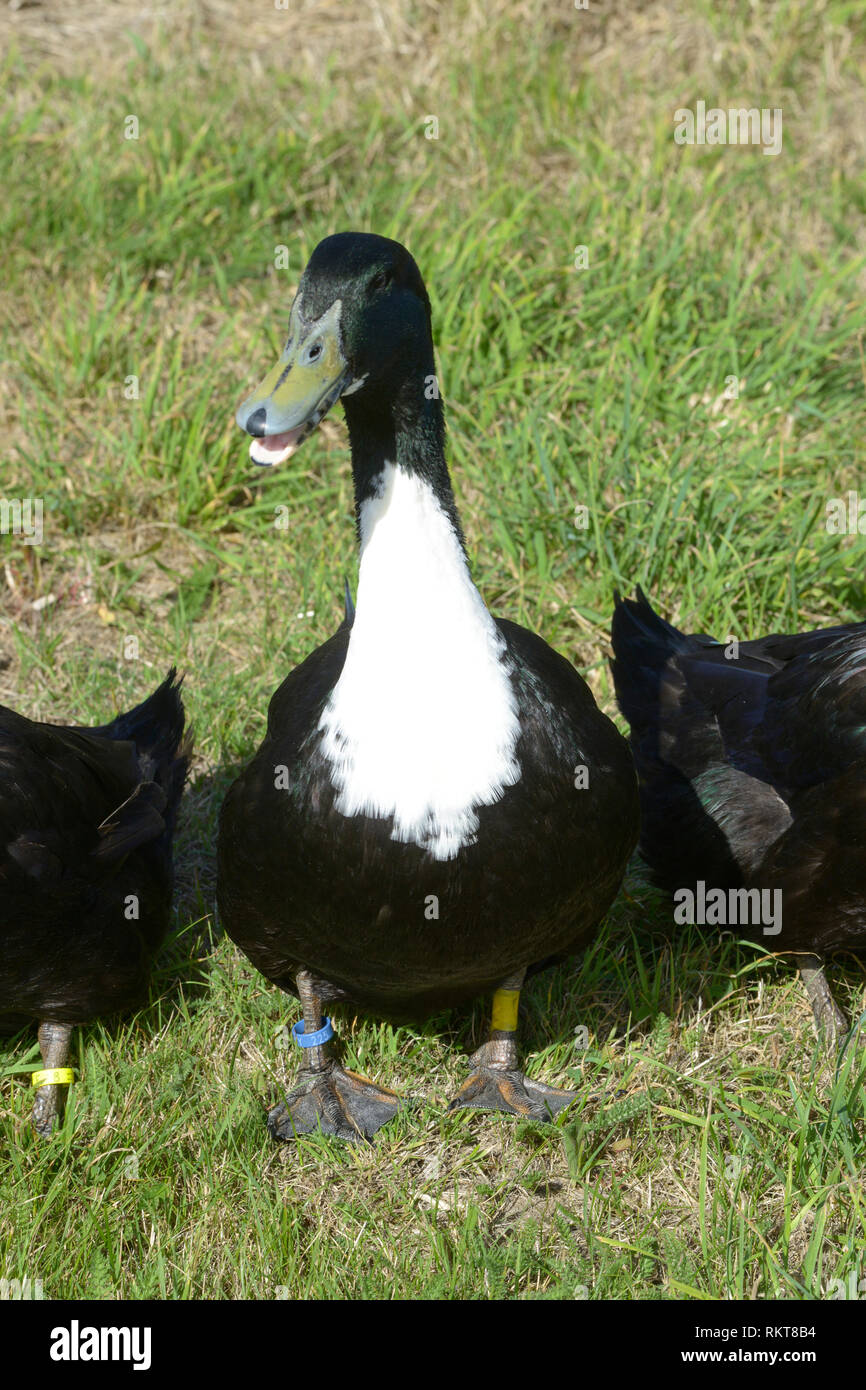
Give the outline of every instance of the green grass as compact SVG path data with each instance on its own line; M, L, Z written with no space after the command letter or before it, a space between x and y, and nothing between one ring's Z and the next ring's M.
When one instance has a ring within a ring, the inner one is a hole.
M613 710L604 649L614 590L640 582L674 620L724 637L859 619L866 609L862 538L827 534L825 503L860 485L864 373L863 20L849 3L749 5L644 6L619 20L551 7L458 4L442 28L433 6L394 3L387 13L404 37L399 82L384 50L353 80L350 48L310 30L311 65L265 63L257 79L203 26L187 41L121 32L95 76L88 47L53 62L34 61L30 29L5 62L0 126L0 240L5 248L0 343L6 495L44 498L44 544L0 536L7 594L0 623L0 699L38 717L95 722L142 697L172 660L183 668L198 752L179 837L177 918L145 1011L120 1025L77 1030L80 1077L61 1133L42 1144L27 1129L33 1034L6 1041L0 1060L0 1277L41 1279L45 1297L817 1298L865 1264L863 1046L857 1034L837 1067L818 1052L805 999L791 970L745 946L669 931L669 912L634 869L604 931L582 960L535 979L526 992L521 1041L531 1074L580 1085L578 1106L554 1129L444 1110L485 1030L486 1002L412 1030L344 1016L339 1023L348 1063L420 1100L368 1148L346 1149L319 1138L275 1148L262 1118L297 1064L281 1042L293 1010L218 933L212 918L215 817L233 769L258 745L272 689L338 622L343 577L356 568L346 434L336 411L286 470L254 475L232 418L235 403L273 361L301 265L322 234L352 226L399 237L414 251L431 293L454 480L480 587L491 608L534 627L582 668L601 704ZM697 100L784 108L784 153L675 147L672 111ZM862 966L837 967L838 997L855 1022L864 1010ZM439 140L424 139L426 115L439 114ZM285 244L291 268L274 270L274 247ZM139 139L122 138L126 115L138 116ZM573 269L577 245L588 247L589 268Z

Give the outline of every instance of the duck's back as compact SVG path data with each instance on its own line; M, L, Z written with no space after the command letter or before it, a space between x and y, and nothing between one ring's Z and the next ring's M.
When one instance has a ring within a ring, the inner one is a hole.
M342 810L322 718L345 664L350 632L345 626L288 677L271 701L267 739L228 795L221 817L219 849L219 904L225 928L265 975L289 990L299 964L328 980L337 995L392 1017L419 1016L475 996L520 966L568 953L586 940L614 897L638 829L635 776L626 745L573 668L530 632L499 621L520 727L514 753L518 774L505 779L495 800L474 806L460 847L434 833L410 839L393 815L347 814Z
M639 599L618 601L612 628L614 681L620 706L628 722L641 791L641 851L659 883L670 890L692 886L699 880L718 888L752 886L782 890L784 927L776 948L830 950L866 942L866 918L861 903L866 882L862 856L866 833L866 624L724 644L703 635L685 635L661 619L639 591Z
M173 671L161 687L141 705L102 728L87 730L36 723L0 706L0 1020L6 1028L28 1018L50 1018L71 1023L133 1007L145 988L150 958L167 927L171 887L171 837L186 770L188 749L182 746L184 715Z

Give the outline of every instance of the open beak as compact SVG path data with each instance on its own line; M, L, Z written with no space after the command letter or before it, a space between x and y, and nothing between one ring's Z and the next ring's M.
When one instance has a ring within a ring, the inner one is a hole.
M278 362L252 395L243 401L236 413L236 422L253 438L250 448L250 459L262 466L272 466L286 461L314 430L349 384L351 375L340 345L341 300L336 300L318 320L307 320L302 311L302 296L299 292L292 307L287 345Z

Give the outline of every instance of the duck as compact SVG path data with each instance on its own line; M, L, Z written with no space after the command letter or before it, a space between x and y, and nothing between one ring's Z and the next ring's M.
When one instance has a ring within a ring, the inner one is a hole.
M418 1020L492 993L491 1029L451 1107L488 1109L548 1121L573 1101L573 1094L529 1078L520 1070L516 1034L520 992L529 973L583 948L612 904L637 837L637 782L625 742L572 665L535 634L505 618L492 618L473 580L445 454L444 408L436 377L430 300L416 261L401 243L371 233L339 232L319 242L300 278L281 359L236 412L254 464L270 468L287 462L339 399L348 428L360 557L356 598L335 633L289 673L269 703L266 739L225 796L218 836L217 901L225 931L266 978L299 1000L302 1015L291 1031L301 1050L298 1083L267 1116L272 1137L289 1141L316 1130L348 1140L372 1137L404 1104L393 1091L343 1068L334 1052L331 1003L395 1022Z
M687 635L660 617L638 586L635 599L617 596L612 623L612 671L619 707L627 722L640 785L641 819L640 852L658 886L676 896L675 921L693 920L688 913L702 901L706 924L730 925L741 937L765 943L770 952L793 956L811 1004L816 1028L832 1050L849 1028L826 977L826 957L838 951L866 951L866 633L866 622L726 643L702 633Z
M43 1066L31 1076L35 1094L30 1121L37 1134L48 1138L61 1120L68 1088L75 1078L69 1060L72 1027L134 1010L145 998L153 957L167 931L172 890L172 837L191 752L191 736L184 736L185 715L175 668L152 694L135 708L98 727L73 727L35 721L0 705L0 1032L10 1034L35 1023Z

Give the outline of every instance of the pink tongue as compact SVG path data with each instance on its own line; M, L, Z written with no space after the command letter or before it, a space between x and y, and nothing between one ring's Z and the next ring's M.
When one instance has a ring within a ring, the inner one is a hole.
M251 441L249 453L251 458L255 463L272 466L285 461L296 451L298 439L302 432L303 426L280 434L259 438L255 438Z

